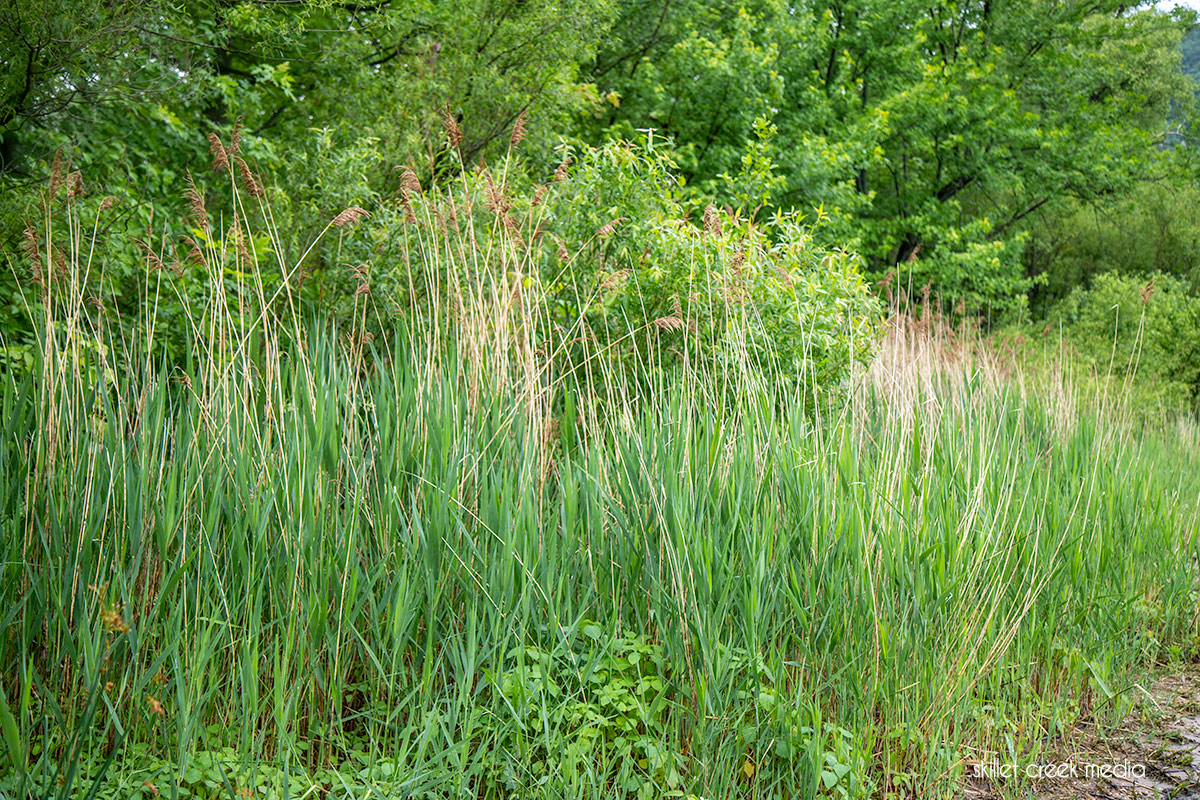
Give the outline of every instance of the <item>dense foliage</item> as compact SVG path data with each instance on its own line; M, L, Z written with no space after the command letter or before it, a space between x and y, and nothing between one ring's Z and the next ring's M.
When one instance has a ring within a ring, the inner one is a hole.
M60 147L83 169L89 185L144 205L126 225L134 231L149 221L145 201L178 197L183 176L206 146L206 133L244 121L247 158L269 171L302 158L335 161L321 172L304 168L281 180L282 195L326 211L397 188L396 164L412 163L420 176L455 167L432 142L442 113L459 121L467 163L500 147L523 110L532 121L530 136L544 146L560 134L596 141L652 128L669 144L688 190L727 203L722 181L763 147L776 153L775 174L742 193L743 207L823 208L836 219L829 235L865 254L876 272L903 263L919 286L931 279L949 301L1009 308L1029 286L1020 258L1026 221L1066 200L1099 204L1125 195L1158 169L1158 142L1170 113L1188 113L1190 92L1178 49L1187 21L1151 11L1130 12L1126 3L820 2L801 6L769 0L741 5L707 0L641 0L622 4L521 2L339 4L329 0L300 4L218 0L108 4L38 0L1 11L0 50L5 75L0 102L0 170L9 188L41 179ZM32 197L7 192L4 239L12 246ZM1172 164L1172 181L1195 182L1191 165ZM765 124L776 133L768 143L757 134Z
M1078 723L1103 730L1127 710L1137 670L1197 660L1195 409L1200 408L1200 159L1194 140L1199 38L1193 13L1107 0L351 0L25 0L0 10L0 797L449 798L951 797L960 794L968 760L982 753L1034 761Z

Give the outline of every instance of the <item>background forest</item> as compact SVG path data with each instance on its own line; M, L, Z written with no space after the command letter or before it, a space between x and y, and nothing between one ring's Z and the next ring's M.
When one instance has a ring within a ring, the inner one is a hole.
M388 251L405 174L426 185L505 157L518 118L527 140L505 167L505 185L534 187L568 157L591 181L586 205L560 202L551 215L565 244L616 219L630 220L589 264L619 270L648 247L643 230L672 215L698 224L710 203L736 221L767 222L781 212L799 211L817 242L861 254L861 271L870 282L912 297L932 294L945 312L982 320L992 329L1014 324L1054 328L1094 364L1130 365L1135 338L1150 403L1189 404L1200 386L1200 204L1197 151L1189 139L1200 47L1192 12L1163 13L1119 2L723 2L712 0L471 0L463 3L36 0L0 10L0 237L7 266L0 280L7 310L2 327L7 357L20 359L30 343L21 246L39 210L54 163L80 174L89 205L113 204L99 223L98 258L110 260L99 302L126 311L146 301L139 248L187 250L180 237L198 235L185 216L188 173L201 183L212 134L240 136L240 162L269 195L281 247L293 260L327 221L349 205L369 209L373 249L334 256L327 241L306 261L303 302L326 313L347 314L339 260L370 269L378 298L408 281ZM664 308L674 287L643 283L643 292ZM1157 296L1138 335L1143 290L1151 282ZM460 157L446 148L445 119L458 130ZM616 166L613 142L623 142L625 166ZM607 144L608 156L587 155L586 147ZM232 210L212 201L228 228Z

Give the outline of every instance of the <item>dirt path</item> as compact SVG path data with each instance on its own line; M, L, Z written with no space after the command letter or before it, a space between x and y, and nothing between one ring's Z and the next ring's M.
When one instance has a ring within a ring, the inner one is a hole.
M1135 799L1200 800L1200 670L1160 678L1144 693L1120 728L1101 738L1095 731L1083 726L1042 763L1015 767L1026 772L1018 781L1009 778L1002 764L987 764L973 770L981 776L969 776L962 795L970 800L995 800L1018 797L1045 800L1131 800Z

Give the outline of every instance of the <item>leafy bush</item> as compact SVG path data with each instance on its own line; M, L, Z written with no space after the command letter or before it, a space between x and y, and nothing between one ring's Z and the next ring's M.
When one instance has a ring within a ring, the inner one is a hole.
M649 141L612 143L583 153L555 207L569 241L579 249L553 285L552 291L572 287L582 302L560 306L571 316L581 313L604 349L640 364L668 365L683 362L702 369L763 377L769 382L827 390L844 380L852 364L868 356L880 309L861 276L859 258L845 251L823 248L813 240L813 229L825 220L819 211L813 225L806 225L804 215L790 211L760 222L730 209L704 208L701 226L690 224L670 156ZM730 188L762 183L762 176L747 176L750 170L770 172L770 166L747 158L741 175L725 179Z
M1148 182L1134 188L1131 192L1097 206L1069 204L1048 215L1035 229L1025 253L1028 270L1043 280L1045 286L1035 293L1034 310L1044 312L1081 285L1087 285L1095 276L1110 272L1139 277L1143 284L1156 272L1162 272L1188 283L1193 290L1200 288L1196 270L1200 265L1200 186L1192 183Z
M1135 372L1138 376L1139 401L1169 407L1194 402L1200 385L1200 298L1191 294L1183 281L1161 273L1153 273L1148 279L1109 272L1097 277L1090 288L1077 288L1060 304L1059 313L1073 347L1100 372L1109 372L1131 380Z

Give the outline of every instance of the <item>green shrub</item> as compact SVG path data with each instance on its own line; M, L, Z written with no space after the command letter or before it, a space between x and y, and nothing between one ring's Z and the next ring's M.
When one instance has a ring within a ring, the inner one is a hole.
M1137 390L1139 403L1172 407L1194 402L1200 385L1200 297L1191 294L1183 281L1161 273L1153 273L1148 279L1109 272L1097 277L1090 288L1077 288L1060 304L1059 311L1066 337L1079 354L1098 371L1127 379Z
M582 153L554 209L576 254L551 287L559 297L569 285L579 305L559 304L569 318L581 313L604 349L641 366L666 367L685 361L695 367L825 391L842 384L852 364L868 357L881 309L862 278L860 260L849 252L822 247L813 240L813 229L825 220L819 211L812 226L800 212L781 213L761 222L736 211L708 206L692 225L668 154L649 143L620 142ZM725 179L731 188L745 183L745 176Z

